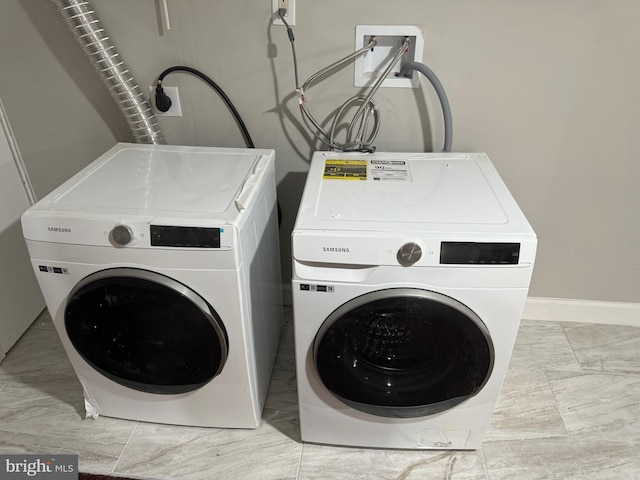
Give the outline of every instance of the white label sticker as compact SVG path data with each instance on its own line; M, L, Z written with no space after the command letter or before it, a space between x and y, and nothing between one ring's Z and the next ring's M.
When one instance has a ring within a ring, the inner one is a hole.
M407 182L411 181L408 163L404 160L370 160L370 172L371 180L376 181L402 181Z

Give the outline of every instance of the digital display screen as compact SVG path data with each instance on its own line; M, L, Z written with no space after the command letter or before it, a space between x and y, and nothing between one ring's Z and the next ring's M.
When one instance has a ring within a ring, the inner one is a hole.
M440 264L446 264L467 265L471 264L484 265L513 265L518 264L519 259L520 243L494 243L472 242L441 242Z
M166 226L150 225L151 246L194 248L220 248L220 238L221 228L215 228Z

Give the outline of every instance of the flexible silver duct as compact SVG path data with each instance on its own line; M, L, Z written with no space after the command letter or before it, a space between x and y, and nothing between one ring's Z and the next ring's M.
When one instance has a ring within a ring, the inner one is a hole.
M117 52L115 47L96 16L89 1L85 0L53 0L71 32L82 48L125 117L137 143L165 144L165 140L150 105L133 76Z

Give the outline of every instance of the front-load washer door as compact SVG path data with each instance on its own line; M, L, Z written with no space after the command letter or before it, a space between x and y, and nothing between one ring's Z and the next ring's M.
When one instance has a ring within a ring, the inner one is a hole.
M115 268L98 272L83 279L69 295L65 311L65 328L71 342L79 354L96 370L113 381L130 388L148 393L171 394L188 392L203 386L221 372L227 357L228 340L222 321L212 307L198 294L184 285L168 277L141 269Z
M472 310L448 296L420 289L386 289L368 293L347 302L333 312L323 323L314 340L313 353L318 374L325 387L339 399L357 410L384 417L421 417L447 410L477 394L488 380L494 364L494 348L486 326Z

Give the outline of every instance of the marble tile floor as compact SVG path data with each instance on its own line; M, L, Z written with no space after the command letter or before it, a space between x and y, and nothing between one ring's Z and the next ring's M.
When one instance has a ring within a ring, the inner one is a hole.
M287 322L260 428L252 431L168 426L106 418L84 419L83 394L46 311L33 325L0 365L0 453L78 453L80 471L148 479L229 480L250 479L398 479L522 480L545 479L640 479L640 328L592 324L523 321L500 398L484 443L479 450L462 452L378 450L303 444L299 439L291 321Z

